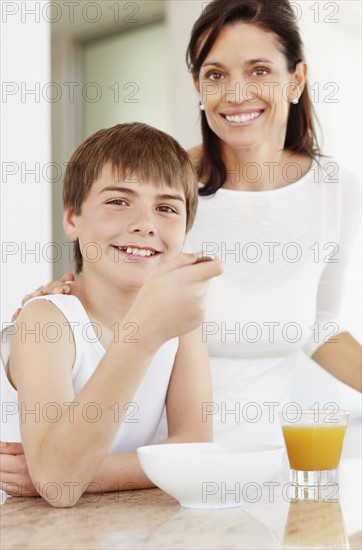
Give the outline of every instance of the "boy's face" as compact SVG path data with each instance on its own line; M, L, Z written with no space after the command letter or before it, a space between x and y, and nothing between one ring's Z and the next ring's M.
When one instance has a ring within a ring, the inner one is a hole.
M155 185L151 182L142 183L135 178L119 182L110 166L104 166L100 177L92 186L82 206L81 214L76 215L68 209L65 214L65 229L70 239L74 240L78 239L83 257L83 275L91 272L101 274L109 283L113 282L125 288L133 289L141 287L152 274L167 260L177 255L181 250L184 242L186 229L186 204L183 189L173 189L165 184Z

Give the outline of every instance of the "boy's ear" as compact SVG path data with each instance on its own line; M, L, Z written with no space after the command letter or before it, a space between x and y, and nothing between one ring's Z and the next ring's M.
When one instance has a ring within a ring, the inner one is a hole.
M76 241L78 238L78 233L76 224L75 220L76 216L74 213L73 209L69 208L68 208L64 210L63 219L63 227L66 234L68 238L72 241Z

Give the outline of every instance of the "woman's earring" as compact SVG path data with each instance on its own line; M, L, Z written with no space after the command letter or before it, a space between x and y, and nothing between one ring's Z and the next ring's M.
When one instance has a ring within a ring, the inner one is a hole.
M199 107L201 111L204 111L205 109L204 105L201 103L200 103Z
M291 103L295 105L299 103L299 98L297 97L291 100Z

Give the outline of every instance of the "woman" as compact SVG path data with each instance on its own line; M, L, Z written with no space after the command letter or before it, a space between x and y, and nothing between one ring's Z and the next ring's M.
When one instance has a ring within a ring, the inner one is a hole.
M315 133L302 44L292 8L286 0L214 0L206 8L194 26L188 50L188 62L200 100L203 144L189 152L200 180L200 199L195 223L186 243L189 248L219 255L224 265L224 274L210 286L203 336L208 345L212 369L214 395L213 402L205 404L203 414L213 416L215 440L276 442L280 440L280 431L274 411L289 402L290 383L296 359L302 350L333 375L355 388L361 389L360 344L339 326L337 315L342 296L343 280L353 236L358 226L358 185L354 177L334 160L321 157ZM39 289L37 293L69 292L69 286L63 282L73 278L67 274L61 282Z
M349 333L340 330L337 318L347 260L358 224L358 185L353 176L335 162L321 157L313 124L312 108L307 86L307 68L293 11L287 0L275 2L266 1L216 0L209 4L193 28L187 54L188 63L200 100L203 144L190 152L201 183L197 218L187 241L191 248L219 254L225 266L224 276L211 284L204 330L212 366L214 396L213 419L216 439L259 441L276 441L280 433L272 410L289 401L289 388L294 365L301 349L329 372L351 386L361 389L360 346Z

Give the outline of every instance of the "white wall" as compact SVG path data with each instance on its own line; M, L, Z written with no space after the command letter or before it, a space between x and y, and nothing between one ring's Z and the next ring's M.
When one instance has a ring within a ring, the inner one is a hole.
M3 9L2 16L2 51L1 56L3 91L13 89L14 95L2 95L2 141L1 230L2 249L1 322L9 322L12 313L23 296L51 278L52 266L44 259L42 254L51 253L51 249L46 247L51 241L51 188L41 175L51 161L50 146L50 105L42 96L43 86L50 82L50 25L40 17L37 22L36 16L20 12L7 16ZM37 89L36 95L26 94L26 90ZM27 8L34 8L35 2L26 2ZM26 254L26 250L36 250L35 254ZM35 168L36 175L25 172ZM16 3L8 3L16 7ZM11 176L9 170L14 172Z
M176 0L166 4L170 52L169 82L171 105L172 134L186 149L200 143L199 118L200 113L196 94L191 76L188 72L185 61L187 48L193 24L199 16L205 3L198 0Z

